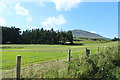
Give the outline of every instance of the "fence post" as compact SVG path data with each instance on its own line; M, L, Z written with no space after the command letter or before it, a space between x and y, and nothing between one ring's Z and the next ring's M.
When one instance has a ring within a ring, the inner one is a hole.
M68 52L68 75L70 72L70 63L69 63L71 60L71 49L69 49Z
M21 57L22 56L18 55L16 57L16 80L20 80L20 75L21 63Z
M98 48L98 54L99 52L99 46Z
M70 62L71 58L71 49L69 49L68 52L68 62Z
M90 51L91 50L86 48L86 56L89 57Z

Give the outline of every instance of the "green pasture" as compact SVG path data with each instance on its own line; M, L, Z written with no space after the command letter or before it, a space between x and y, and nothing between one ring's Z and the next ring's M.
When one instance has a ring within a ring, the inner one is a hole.
M39 44L41 45L37 44L36 45L34 44L25 44L27 45L23 44L18 45L12 44L4 45L0 45L2 52L2 69L8 69L15 68L16 61L16 57L17 55L21 55L22 57L22 66L25 66L33 64L41 63L50 61L59 59L63 59L66 58L67 60L67 52L69 48L70 50L71 48L72 52L71 54L73 58L75 54L76 55L78 56L82 55L85 55L85 49L86 47L90 49L91 49L91 56L94 53L98 52L97 51L98 45L102 51L103 49L103 47L106 46L114 46L118 44L117 42L110 42L108 43L96 43L98 44L94 43L90 44L78 45L47 45Z

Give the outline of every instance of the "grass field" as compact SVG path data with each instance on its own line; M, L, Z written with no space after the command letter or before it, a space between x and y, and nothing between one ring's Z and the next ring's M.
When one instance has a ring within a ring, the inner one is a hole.
M119 44L116 42L111 42L109 43L95 43L91 44L79 45L32 45L34 44L28 45L1 45L2 49L3 47L2 52L2 69L8 69L15 68L16 62L16 57L17 55L21 55L22 57L22 66L25 66L33 64L41 63L50 61L54 60L67 58L67 52L70 47L72 51L72 56L77 55L83 55L86 53L84 52L86 47L91 49L91 53L93 53L97 52L97 48L99 45L100 49L103 49L104 46L113 46Z

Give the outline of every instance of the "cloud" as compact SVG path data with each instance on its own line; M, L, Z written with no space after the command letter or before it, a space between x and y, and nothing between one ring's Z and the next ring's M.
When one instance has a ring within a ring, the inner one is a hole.
M67 11L71 9L72 8L78 7L76 6L82 1L80 0L52 0L54 3L56 7L56 10L59 11L63 10Z
M0 26L6 26L7 25L7 21L6 23L5 18L0 18Z
M30 17L27 17L27 22L32 22L32 17L28 16Z
M41 25L46 27L51 28L55 27L60 26L67 23L67 21L63 15L60 15L56 17L48 17L45 21L41 22Z
M29 29L36 29L38 27L26 25L26 28Z
M94 31L89 31L92 33L97 33Z
M26 17L27 22L30 22L28 23L32 22L32 18L29 13L29 10L23 7L23 5L22 7L20 3L16 3L15 7L13 8L17 11L16 14L26 16L27 18Z
M23 15L28 15L29 14L29 10L27 9L26 9L19 4L21 3L16 3L15 8L13 8L17 11L16 14Z

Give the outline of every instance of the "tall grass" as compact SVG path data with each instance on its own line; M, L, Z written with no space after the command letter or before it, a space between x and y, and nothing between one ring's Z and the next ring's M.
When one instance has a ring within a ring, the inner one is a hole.
M74 78L94 78L109 79L118 79L120 78L119 73L120 75L120 67L119 63L120 61L120 57L118 51L118 47L112 47L114 48L109 47L104 51L102 51L96 54L94 54L89 57L82 56L81 58L74 59L71 63L71 77ZM119 69L118 70L118 71L115 70Z
M97 78L107 80L120 79L120 56L118 46L113 46L115 47L108 47L98 53L88 56L90 57L83 56L79 57L79 56L72 58L72 61L68 63L68 62L63 63L66 64L64 67L60 67L60 64L55 66L51 66L50 69L45 72L42 72L42 74L39 74L39 78L81 78L79 79L88 78ZM68 69L68 65L69 67L69 72Z

